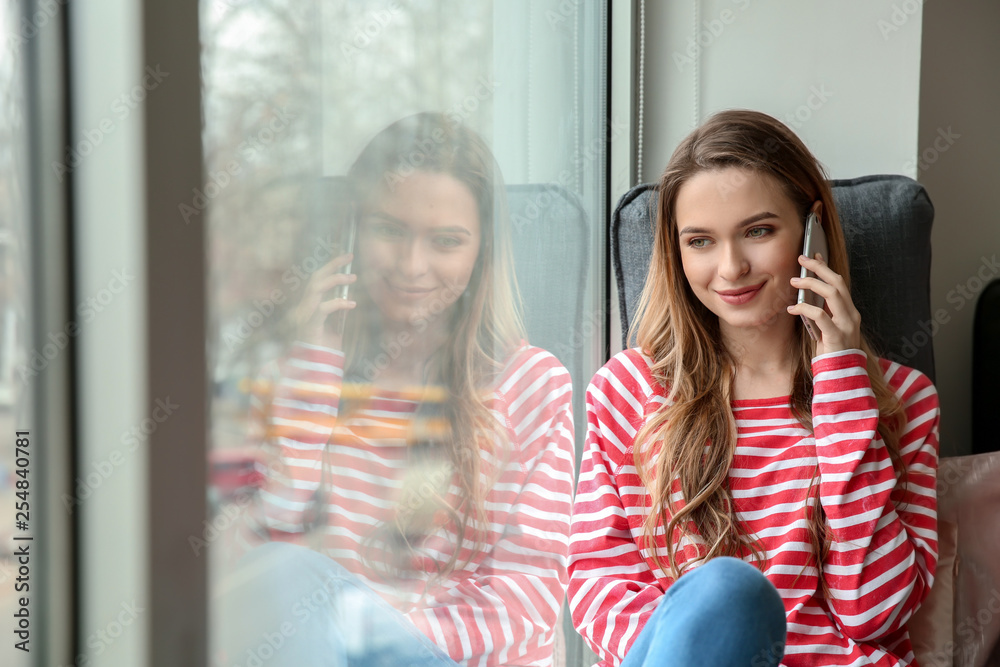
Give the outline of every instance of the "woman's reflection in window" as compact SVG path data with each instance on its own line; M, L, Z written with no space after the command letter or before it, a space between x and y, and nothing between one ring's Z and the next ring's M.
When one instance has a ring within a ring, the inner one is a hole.
M268 664L449 665L550 664L553 635L565 591L573 469L573 434L570 375L550 353L525 343L513 273L504 186L493 156L480 136L440 114L423 113L393 123L370 142L347 174L357 229L356 254L339 256L313 274L292 317L298 340L257 386L254 415L266 437L270 472L241 537L245 547L269 540L245 554L226 587L221 660L242 665L263 642L270 647Z

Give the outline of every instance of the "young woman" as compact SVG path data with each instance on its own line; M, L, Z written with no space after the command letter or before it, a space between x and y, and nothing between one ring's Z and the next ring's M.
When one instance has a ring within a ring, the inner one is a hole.
M525 343L513 288L504 186L496 164L481 137L440 114L423 113L390 125L368 144L348 174L358 223L356 255L342 255L314 273L294 314L300 338L263 387L255 412L275 462L252 518L246 546L271 540L245 556L224 608L239 621L226 620L226 660L242 662L267 636L282 644L268 664L323 665L490 665L551 664L553 631L565 591L574 460L570 377L553 355Z
M920 372L876 357L861 331L859 315L851 299L846 248L831 190L817 161L790 130L770 116L750 111L726 111L714 116L680 143L661 177L653 254L634 329L638 347L615 355L594 378L587 393L588 438L574 507L569 596L574 624L607 665L816 665L910 665L914 657L905 624L930 590L937 558L935 483L939 405L933 384ZM800 256L808 213L817 213L828 240L829 258ZM825 306L795 305L799 287L825 298ZM799 316L808 317L818 328L818 341L810 337ZM799 280L801 266L816 276Z

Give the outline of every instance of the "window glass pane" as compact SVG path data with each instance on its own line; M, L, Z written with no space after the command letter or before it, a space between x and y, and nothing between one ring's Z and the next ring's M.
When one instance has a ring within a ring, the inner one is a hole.
M209 491L213 514L191 548L212 558L212 659L220 666L273 658L310 665L320 653L370 660L395 653L493 665L579 660L580 646L563 613L570 499L582 435L583 389L600 363L604 337L605 97L605 3L423 1L403 2L204 1L202 5L206 182L181 214L208 227L213 395Z
M24 82L22 72L25 43L19 31L21 16L17 3L4 3L0 9L0 165L0 443L0 513L3 517L0 527L0 617L13 620L16 631L22 596L29 598L29 619L38 619L36 588L16 590L19 564L12 554L27 542L13 539L38 534L38 444L29 433L27 442L16 443L17 431L29 429L32 419L30 354L26 345L32 313L30 297L29 231L27 217L28 198ZM0 662L13 667L28 666L31 655L14 647L23 639L14 634L0 649ZM17 502L28 508L28 515L16 516ZM37 640L38 627L31 627L29 638ZM39 573L35 558L28 576ZM19 528L17 521L25 519L27 528ZM22 456L15 448L22 444ZM28 648L36 648L36 644L29 641Z

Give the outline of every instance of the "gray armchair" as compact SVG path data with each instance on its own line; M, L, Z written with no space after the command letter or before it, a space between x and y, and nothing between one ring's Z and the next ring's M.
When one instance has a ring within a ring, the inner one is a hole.
M918 663L924 667L1000 667L1000 522L1000 452L941 459L938 476L939 561L931 594L908 624ZM933 334L937 327L930 308L930 235L934 209L922 185L904 176L887 175L832 181L833 192L845 233L850 263L852 296L862 317L863 327L882 356L918 369L934 380ZM627 333L646 277L652 245L656 200L654 185L637 185L622 198L613 215L611 231L612 253L620 303L624 346L628 347Z

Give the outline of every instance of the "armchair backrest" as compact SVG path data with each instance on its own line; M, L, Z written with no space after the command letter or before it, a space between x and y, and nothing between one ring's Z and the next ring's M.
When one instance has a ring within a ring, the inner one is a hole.
M574 335L584 317L584 299L590 259L589 230L586 212L576 195L562 186L551 184L507 185L508 201L516 278L520 287L529 342L553 353L570 372L574 380L583 376L585 350L582 345L574 344Z
M863 331L882 356L920 370L934 381L933 335L949 314L939 312L932 316L930 305L930 238L934 209L923 186L908 177L896 175L877 175L830 182L846 240L850 265L852 297L861 315ZM634 187L622 197L613 215L611 233L612 255L620 305L624 347L628 347L627 334L646 278L652 249L657 197L654 183Z

